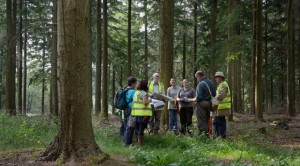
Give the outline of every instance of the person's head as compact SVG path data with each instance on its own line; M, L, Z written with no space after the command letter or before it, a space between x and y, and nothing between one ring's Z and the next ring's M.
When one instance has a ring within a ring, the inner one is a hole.
M128 76L127 82L129 87L135 88L134 87L136 86L137 80L135 77L131 76L129 78Z
M171 78L170 81L170 85L174 87L177 85L176 80L173 78Z
M182 84L183 82L183 87L185 88L189 88L189 81L187 79L183 79Z
M148 90L148 81L146 80L141 80L138 85L137 90L143 90L147 92Z
M157 73L154 73L153 76L153 82L156 83L159 81L160 77L161 76Z
M203 71L200 70L196 72L195 75L196 79L198 80L202 79L205 75Z
M215 79L217 83L219 83L225 80L224 73L219 71L215 73Z

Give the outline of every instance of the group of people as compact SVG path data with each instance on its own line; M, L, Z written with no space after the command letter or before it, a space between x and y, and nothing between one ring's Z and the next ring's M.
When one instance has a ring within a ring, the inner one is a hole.
M218 84L217 88L211 80L205 75L203 71L196 71L195 76L199 82L198 82L196 90L189 85L189 81L185 78L182 82L182 87L178 86L176 81L173 77L170 81L170 86L167 90L167 94L165 94L164 84L159 81L161 76L157 73L154 73L151 81L142 80L137 83L137 78L130 76L127 81L128 85L127 86L128 90L126 94L126 101L129 103L127 108L121 112L121 125L119 135L124 141L126 146L133 144L133 136L136 135L136 145L144 145L144 131L149 124L150 129L149 132L153 134L158 134L160 127L160 120L162 108L156 108L151 105L152 99L156 99L153 93L163 94L173 99L174 100L168 101L169 119L169 124L168 129L176 134L191 135L192 119L194 111L196 113L197 125L199 133L209 134L209 123L210 113L213 112L213 132L216 137L226 138L226 116L230 115L231 107L230 89L225 79L223 72L215 72L215 80ZM213 108L211 101L214 98L219 101L219 104ZM180 119L180 126L179 128L178 119Z

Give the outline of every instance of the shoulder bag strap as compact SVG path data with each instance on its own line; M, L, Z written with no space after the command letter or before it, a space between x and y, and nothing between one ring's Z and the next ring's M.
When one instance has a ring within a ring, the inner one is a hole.
M213 97L210 89L208 85L205 81L202 81L207 87L209 91L211 98L212 100Z

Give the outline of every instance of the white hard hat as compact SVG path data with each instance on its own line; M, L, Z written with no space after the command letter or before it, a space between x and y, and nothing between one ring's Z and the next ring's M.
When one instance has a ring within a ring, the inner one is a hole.
M215 77L219 76L224 78L224 73L219 71L215 73Z

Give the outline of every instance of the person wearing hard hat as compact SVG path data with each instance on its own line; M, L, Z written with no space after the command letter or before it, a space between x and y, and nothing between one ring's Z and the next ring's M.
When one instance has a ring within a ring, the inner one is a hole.
M218 85L215 98L216 99L220 102L219 103L217 110L215 114L213 123L214 127L214 133L215 133L217 137L226 138L226 119L225 117L230 115L231 111L231 100L230 89L225 79L224 74L224 73L219 71L215 73L215 79Z

